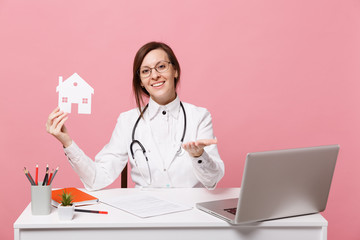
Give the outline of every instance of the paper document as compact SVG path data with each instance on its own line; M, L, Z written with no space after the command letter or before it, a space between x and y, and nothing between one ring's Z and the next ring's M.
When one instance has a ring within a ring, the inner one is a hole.
M104 203L132 214L144 218L162 215L177 212L184 211L193 209L191 207L182 205L174 203L154 197L149 195L141 194L134 194L136 195L131 195L114 197L106 199L99 199Z

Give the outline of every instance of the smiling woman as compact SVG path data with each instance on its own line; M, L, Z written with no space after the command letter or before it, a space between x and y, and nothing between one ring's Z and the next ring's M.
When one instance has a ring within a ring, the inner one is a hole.
M162 105L165 105L175 99L176 95L176 88L180 78L181 71L179 63L172 49L166 44L158 42L150 42L140 48L135 57L133 67L133 88L139 110L144 103L142 95L150 96L154 99L156 96L152 94L160 95L158 96L162 99L158 99L163 103L157 102ZM167 83L163 90L159 93L155 92L156 87L160 87L167 82ZM165 93L162 97L160 93ZM151 70L155 69L155 71Z
M205 108L197 107L191 104L181 102L176 92L176 87L180 79L180 66L175 55L169 46L160 42L150 42L141 47L135 57L133 67L133 88L138 108L120 114L110 142L97 155L94 162L80 149L70 136L64 124L68 118L66 113L57 108L49 115L46 126L48 132L57 138L63 145L65 153L73 167L88 190L94 190L104 188L116 180L129 160L131 167L131 177L137 187L205 187L213 190L224 174L224 164L219 155L213 131L211 115ZM149 99L145 106L143 96Z
M171 62L169 62L167 55L165 51L161 49L155 49L148 53L143 60L142 65L140 69L141 87L147 91L153 100L154 100L161 105L165 105L172 101L176 98L175 84L175 80L178 76L177 70L172 66ZM147 67L149 66L155 66L153 67ZM152 71L153 68L156 71Z

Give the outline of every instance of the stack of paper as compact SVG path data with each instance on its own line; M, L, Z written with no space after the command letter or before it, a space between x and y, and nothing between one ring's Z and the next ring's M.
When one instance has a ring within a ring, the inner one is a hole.
M132 195L114 197L107 199L99 199L104 203L127 212L140 217L144 218L182 211L190 210L193 208L190 207L174 203L164 200L151 196L143 194L136 194Z

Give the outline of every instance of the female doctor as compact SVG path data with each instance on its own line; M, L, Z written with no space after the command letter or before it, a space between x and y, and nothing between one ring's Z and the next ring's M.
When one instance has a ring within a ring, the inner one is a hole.
M95 190L103 188L109 185L118 178L129 159L131 167L131 178L137 187L205 187L212 190L224 174L224 164L219 155L212 127L212 121L210 113L204 108L181 102L176 92L176 88L180 80L180 66L175 55L169 46L160 42L150 42L141 47L135 57L133 67L133 89L138 108L120 114L116 125L109 143L97 154L94 161L87 156L71 138L64 124L68 118L66 113L57 108L49 115L46 125L47 132L54 136L62 143L65 152L71 165L79 176L86 189ZM143 96L149 96L148 104L144 105Z

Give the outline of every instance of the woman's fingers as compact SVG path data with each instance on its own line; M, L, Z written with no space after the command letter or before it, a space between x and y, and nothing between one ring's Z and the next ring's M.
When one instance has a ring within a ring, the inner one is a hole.
M202 155L203 151L203 148L201 147L196 146L196 143L194 142L189 142L184 144L183 143L183 148L191 155L194 157L196 157Z
M47 128L48 132L54 135L59 134L57 133L61 132L61 129L65 122L68 118L67 115L69 114L61 111L56 113L53 116L49 117L49 123L47 124Z
M197 146L202 147L208 146L213 144L217 144L217 139L199 139L201 140L197 140L196 143Z
M62 128L64 127L64 124L68 118L68 116L67 116L63 118L57 125L55 129L56 132L62 132Z
M59 111L57 112L52 115L50 115L52 116L48 118L51 120L51 121L58 118L58 117L63 115L66 114L68 114L62 111Z
M191 150L195 149L196 145L195 146L195 142L189 142L184 144L183 143L183 148L186 150Z
M49 127L52 125L54 119L58 117L65 112L59 110L61 109L58 107L55 109L54 110L54 111L49 114L48 119L46 124L48 128Z
M54 130L57 132L61 132L61 129L64 123L68 118L67 113L64 113L62 114L56 118L55 119L53 123Z
M183 144L183 148L186 149L197 149L201 148L201 149L205 147L213 144L217 144L217 139L201 139L194 142L190 142Z
M59 107L57 107L49 114L48 119L46 123L46 131L52 135L56 138L62 143L64 147L67 147L71 145L72 141L71 137L69 135L67 130L65 126L65 123L68 119L68 113L61 111Z
M54 114L60 110L60 109L61 108L57 107L49 114L49 118L52 114Z
M196 157L197 157L203 154L204 148L205 147L213 144L217 144L217 139L201 139L194 142L188 142L183 144L182 147L193 156Z
M64 111L60 111L60 108L58 107L56 108L49 114L48 119L51 120L55 117L62 113Z

